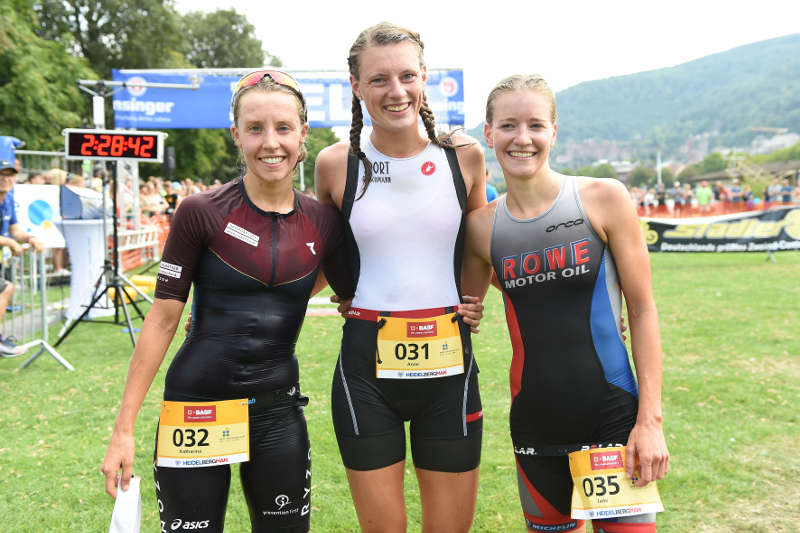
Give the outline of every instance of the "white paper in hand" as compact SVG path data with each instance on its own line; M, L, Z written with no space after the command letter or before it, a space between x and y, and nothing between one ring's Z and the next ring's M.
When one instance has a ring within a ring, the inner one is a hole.
M117 492L117 496L113 510L109 533L140 533L141 513L141 503L140 484L141 478L135 476L130 479L129 487L127 491L123 491L121 487L121 483L118 483Z

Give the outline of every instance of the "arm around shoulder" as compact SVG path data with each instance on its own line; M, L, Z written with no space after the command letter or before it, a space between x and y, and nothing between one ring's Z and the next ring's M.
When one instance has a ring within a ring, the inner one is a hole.
M492 268L490 254L490 242L492 219L495 204L485 206L469 213L467 217L466 235L461 276L462 297L466 304L459 305L459 312L462 316L465 323L471 327L473 333L478 333L478 327L483 314L483 301L492 276Z
M467 211L471 211L483 206L487 203L485 186L486 176L486 170L483 150L480 144L473 138L466 135L461 134L453 136L452 140L456 150L459 163L467 191Z

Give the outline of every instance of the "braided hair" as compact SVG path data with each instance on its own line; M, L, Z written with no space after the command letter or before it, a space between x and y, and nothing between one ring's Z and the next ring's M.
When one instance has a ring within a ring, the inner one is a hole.
M424 45L421 40L419 34L408 29L386 22L381 22L361 32L351 47L348 58L349 71L355 80L359 80L359 55L367 48L371 46L383 46L405 42L411 42L417 47L419 56L420 66L424 65L423 49ZM364 185L357 199L363 196L372 178L371 164L366 155L361 149L361 132L363 128L363 114L360 101L354 91L352 102L352 119L350 133L350 150L363 163L365 171ZM422 104L419 113L426 131L428 139L437 146L453 146L449 134L439 137L436 133L434 115L428 104L426 95L423 90Z

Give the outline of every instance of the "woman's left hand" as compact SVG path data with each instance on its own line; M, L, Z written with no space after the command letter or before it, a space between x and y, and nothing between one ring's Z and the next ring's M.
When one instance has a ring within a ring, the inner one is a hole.
M465 295L461 296L465 303L459 304L457 307L457 312L461 316L464 323L470 326L472 333L479 333L479 325L483 315L483 311L484 307L480 298L474 296Z

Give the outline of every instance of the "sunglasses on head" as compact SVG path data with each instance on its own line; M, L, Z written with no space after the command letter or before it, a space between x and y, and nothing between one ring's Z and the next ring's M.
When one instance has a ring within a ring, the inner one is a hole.
M258 70L245 75L239 81L236 86L231 99L231 111L235 106L236 100L241 90L247 87L255 85L265 78L269 78L276 84L289 88L299 96L304 108L305 106L305 101L301 91L299 85L295 79L289 75L283 72L275 70Z

